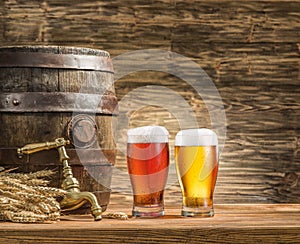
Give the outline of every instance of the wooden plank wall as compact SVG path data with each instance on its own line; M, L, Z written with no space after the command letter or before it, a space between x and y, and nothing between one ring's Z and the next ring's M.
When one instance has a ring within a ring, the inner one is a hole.
M82 46L103 49L110 52L113 58L130 51L154 48L174 52L189 58L201 66L210 77L219 91L225 107L227 120L226 124L227 130L226 143L220 159L220 168L215 197L217 203L263 203L300 203L300 197L300 62L300 2L296 0L274 0L264 1L204 0L121 0L84 1L52 0L37 1L29 0L0 0L0 45L22 45L26 44ZM185 81L165 73L148 71L131 74L115 82L115 88L120 101L128 93L138 87L149 85L159 85L172 89L187 101L196 115L200 126L210 127L210 118L202 99ZM147 106L132 114L130 118L130 127L155 123L166 126L169 130L172 138L180 127L174 116L164 109L156 106ZM180 202L180 193L177 182L166 191L167 202ZM117 193L125 184L116 172L114 183L121 186L112 194L119 194L120 201L132 199L128 196ZM126 172L125 156L120 152L117 165L119 171ZM143 106L143 96L141 95L141 106Z

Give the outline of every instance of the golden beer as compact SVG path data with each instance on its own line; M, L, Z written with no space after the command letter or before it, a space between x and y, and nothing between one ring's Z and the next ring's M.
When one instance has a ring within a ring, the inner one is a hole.
M214 216L213 201L213 196L218 170L218 152L216 136L213 132L207 129L196 129L193 134L190 130L181 132L181 139L176 136L175 149L175 160L177 173L183 197L182 216Z

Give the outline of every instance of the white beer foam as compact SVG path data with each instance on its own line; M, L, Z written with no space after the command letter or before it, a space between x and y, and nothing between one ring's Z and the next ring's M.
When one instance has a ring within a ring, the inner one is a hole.
M127 132L128 139L128 143L163 143L168 142L168 137L169 133L167 129L165 127L159 126L142 126L144 127L139 127L131 129L130 128Z
M203 128L200 128L196 129L192 129L182 130L177 133L175 139L175 146L218 146L218 140L217 136L215 132L209 129Z

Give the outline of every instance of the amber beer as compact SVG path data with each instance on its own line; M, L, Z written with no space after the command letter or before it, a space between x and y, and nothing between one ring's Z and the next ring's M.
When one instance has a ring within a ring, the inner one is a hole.
M183 197L182 212L182 216L201 216L206 217L214 216L213 201L213 197L218 169L218 143L216 134L212 131L208 129L191 129L189 130L184 130L177 133L175 141L175 161L177 173Z
M168 132L164 127L156 126L147 126L128 130L127 159L127 165L133 192L133 208L132 212L133 216L142 217L155 217L164 215L164 189L166 185L168 172L169 162Z

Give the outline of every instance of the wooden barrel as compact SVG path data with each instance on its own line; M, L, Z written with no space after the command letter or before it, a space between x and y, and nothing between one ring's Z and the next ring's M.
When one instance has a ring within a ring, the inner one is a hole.
M117 101L113 83L113 69L111 60L108 52L86 48L49 46L24 46L20 47L0 47L0 166L7 168L18 167L18 172L31 172L43 169L51 169L57 171L50 185L61 188L62 179L62 166L59 161L57 149L53 149L36 153L18 158L17 149L27 144L52 141L59 137L70 139L72 143L66 150L70 158L69 163L72 167L74 176L78 179L81 191L91 191L96 195L102 208L106 209L110 196L110 184L112 173L112 167L115 161L115 146L112 133L112 116L116 114Z

